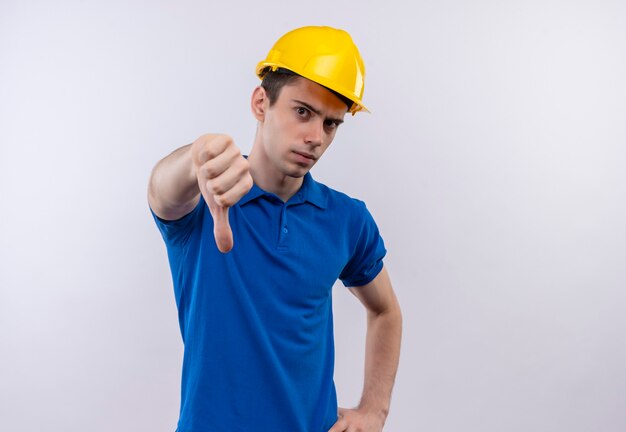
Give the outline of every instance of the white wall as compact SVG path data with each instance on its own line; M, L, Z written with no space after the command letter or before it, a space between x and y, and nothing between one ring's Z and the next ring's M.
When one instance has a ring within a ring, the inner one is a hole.
M248 151L255 126L247 104L257 80L252 70L281 34L300 25L325 24L349 29L360 48L368 69L365 99L373 114L349 118L332 147L313 173L317 179L365 200L378 221L389 250L387 263L405 314L405 331L401 364L386 432L626 431L626 265L626 24L626 4L621 1L326 1L307 2L111 1L1 1L0 9L0 429L9 431L173 431L177 417L182 349L164 246L148 212L144 191L151 168L161 157L205 132L227 132ZM358 401L362 372L364 315L360 306L342 287L336 286L337 383L342 405Z

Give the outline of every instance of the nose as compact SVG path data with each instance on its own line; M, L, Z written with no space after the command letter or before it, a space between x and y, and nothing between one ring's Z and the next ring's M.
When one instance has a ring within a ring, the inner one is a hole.
M312 121L307 124L307 128L305 138L305 143L315 146L319 146L322 144L323 130L323 121L320 122L316 121Z

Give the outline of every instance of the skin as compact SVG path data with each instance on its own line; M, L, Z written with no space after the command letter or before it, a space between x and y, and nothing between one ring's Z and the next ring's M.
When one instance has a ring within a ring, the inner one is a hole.
M277 100L271 108L264 88L258 86L253 93L251 106L253 114L259 123L255 143L248 158L254 179L262 189L272 191L285 201L298 191L302 184L304 175L311 169L329 147L346 112L346 105L330 92L323 87L303 78L298 78L294 84L283 87Z
M359 405L353 409L339 408L338 413L339 419L329 432L381 432L389 412L391 394L399 361L402 329L402 316L399 304L391 284L387 270L384 266L380 273L369 283L363 286L350 288L351 293L357 297L367 310L367 325L364 378L364 387Z
M272 107L264 89L259 86L254 90L251 100L251 110L258 123L254 144L246 161L230 136L219 134L208 134L200 137L190 145L180 148L159 162L152 172L148 190L149 204L156 215L166 220L175 220L189 213L197 204L201 193L206 201L214 221L216 243L221 252L228 252L233 248L234 241L228 220L228 208L237 203L254 184L286 201L300 189L305 174L314 166L331 144L346 113L346 104L325 88L303 77L283 87ZM391 394L399 360L402 325L401 311L385 267L377 277L367 285L349 288L367 310L367 326L364 386L360 404L354 408L338 408L338 420L328 432L381 432L389 411Z

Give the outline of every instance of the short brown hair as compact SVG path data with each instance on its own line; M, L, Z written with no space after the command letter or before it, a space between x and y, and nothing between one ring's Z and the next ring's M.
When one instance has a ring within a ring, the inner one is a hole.
M275 71L269 70L264 73L261 85L265 90L269 100L270 108L277 101L281 91L284 86L289 84L296 80L300 75L287 69L279 68ZM352 107L353 101L331 89L326 88L341 100L346 105L348 110Z

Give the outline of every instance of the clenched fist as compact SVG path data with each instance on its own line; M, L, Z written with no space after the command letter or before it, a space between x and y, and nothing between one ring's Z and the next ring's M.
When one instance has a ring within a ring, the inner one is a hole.
M233 237L228 218L228 209L239 201L252 187L253 181L249 171L249 163L243 156L231 137L219 134L208 134L200 137L193 143L191 148L192 160L195 170L200 191L208 206L214 222L214 235L218 249L224 253L229 252L233 246Z

